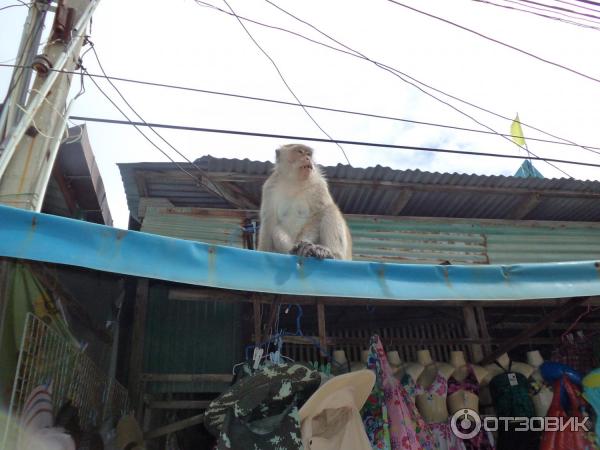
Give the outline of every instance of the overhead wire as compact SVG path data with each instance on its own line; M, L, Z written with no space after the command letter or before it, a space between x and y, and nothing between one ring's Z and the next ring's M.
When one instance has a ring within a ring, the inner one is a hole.
M600 79L596 78L564 65L544 58L527 51L501 41L447 19L435 15L404 4L396 0L386 0L389 2L396 5L410 10L417 13L445 23L480 37L484 39L526 55L540 61L559 68L595 82L600 82Z
M296 32L250 19L239 16L241 19L269 28L274 29L291 34L298 37L318 45L361 59L374 63L378 67L387 69L402 75L427 88L474 108L503 119L512 122L513 119L497 113L434 87L415 78L393 67L349 51L335 47L329 45L320 41L315 40ZM557 136L525 122L521 122L522 125L556 139L567 142L573 145L592 152L597 153L592 147L584 146L567 139ZM198 3L202 3L226 14L231 15L230 13L209 3L203 2L199 0L194 0ZM492 130L492 134L501 134Z
M590 0L574 0L583 3L589 4L591 5L600 6L600 3Z
M569 5L575 7L586 10L589 10L600 14L600 11L596 9L587 7L585 6L578 5L564 0L553 0L556 2Z
M598 16L586 13L580 12L566 8L561 7L544 3L542 3L530 0L516 0L521 3L530 4L541 6L547 9L561 11L569 13L573 13L584 17L588 17L594 19L599 19L600 21L600 16Z
M551 20L556 21L567 24L594 30L600 31L600 27L598 27L588 24L581 23L574 20L569 20L545 14L540 13L533 11L521 8L495 3L491 1L487 0L472 0L476 2L506 9L518 12L521 12L537 16L542 18ZM517 3L509 0L503 0L512 3ZM543 9L539 8L534 8L534 9L543 11Z
M23 3L19 4L14 4L2 7L0 7L0 11L1 11L15 7L28 6L27 4Z
M154 147L160 152L180 170L198 183L198 178L187 170L176 161L166 152L146 135L146 134L141 131L140 126L153 126L144 122L134 122L129 117L112 99L100 86L92 76L90 79L97 89L119 112L127 121L122 123L131 125ZM70 116L70 119L74 120L78 120L77 116ZM82 70L87 73L87 68Z
M100 69L104 76L123 101L142 123L147 123L136 110L115 85L108 77L99 58L98 54L93 43L88 38L88 42L94 55ZM190 164L203 176L205 176L204 170L186 156L152 127L151 125L147 127L162 141L186 161ZM227 197L216 184L211 184L212 188L216 194L224 198ZM204 184L202 179L186 171L183 171L194 178L199 184ZM136 127L137 130L141 133L140 129ZM154 147L159 148L155 143ZM166 154L161 149L161 153ZM181 168L179 164L177 168ZM174 163L173 159L170 160Z
M274 60L258 42L253 36L235 12L227 0L222 0L230 10L251 40L272 64L281 79L283 83L290 93L301 106L305 113L320 130L323 134L333 141L331 137L316 120L302 103L289 84L286 80L278 66ZM351 166L350 161L345 151L341 145L338 142L336 145L340 148L347 162Z
M538 11L542 11L551 14L555 14L559 16L568 18L574 21L579 21L577 20L588 22L591 24L599 25L600 23L599 21L578 16L573 16L566 13L541 6L532 6L532 4L526 4L518 0L502 0L505 2L518 5L522 7L527 8ZM584 24L580 22L574 22L582 25L590 25L588 24Z
M510 138L519 137L508 133L502 133L486 130L463 127L453 125L422 121L386 115L329 107L307 104L301 105L297 103L288 101L239 94L228 92L216 91L184 86L119 77L108 75L84 72L82 76L101 78L109 80L135 84L201 93L205 94L229 97L261 102L290 106L299 107L303 106L307 108L330 112L352 115L363 117L403 122L411 124L443 128L454 130L484 134L505 136ZM528 141L533 141L559 145L580 147L600 151L600 147L591 146L589 145L583 146L574 142L558 141L533 137L527 137ZM69 74L78 74L79 72L74 71L50 69ZM0 63L0 67L27 67L8 64ZM528 126L524 122L522 125Z
M413 82L406 80L404 77L410 78L420 84L426 85L396 69L385 65L371 59L357 50L350 47L329 35L307 21L298 17L276 4L270 0L264 0L268 3L287 15L308 26L322 35L356 55L374 64L378 67L388 72L397 77L404 82L411 85L426 95L447 106L497 135L524 150L528 155L532 154L537 157L537 155L525 147L518 144L516 142L501 134L489 126L483 123L464 111L432 94ZM549 162L546 163L568 177L574 178L562 169ZM539 158L543 161L545 159Z
M547 161L558 163L600 168L600 163L592 163L580 161L525 156L502 153L490 153L471 151L415 146L373 142L337 139L333 140L323 138L294 135L287 135L245 131L208 128L180 125L140 122L84 116L79 116L71 115L70 119L84 121L122 125L128 125L136 127L144 126L177 130L222 134L268 138L314 142L334 143L379 148L386 148L406 150L478 156L510 159Z

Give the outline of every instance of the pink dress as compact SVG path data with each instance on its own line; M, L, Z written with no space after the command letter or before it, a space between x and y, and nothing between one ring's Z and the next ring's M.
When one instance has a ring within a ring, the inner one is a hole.
M384 407L387 413L386 423L389 427L389 434L390 446L392 450L437 450L432 433L418 411L407 390L398 381L394 376L379 338L376 334L371 339L370 353L368 361L368 368L376 372L376 389L379 388L383 391ZM388 448L383 443L372 442L373 448Z
M450 426L450 418L445 422L427 424L432 432L436 446L440 450L466 450L464 442L453 433ZM414 391L416 395L425 395L428 400L433 400L434 396L442 397L445 402L448 391L448 380L439 370L432 383L426 389L416 383Z

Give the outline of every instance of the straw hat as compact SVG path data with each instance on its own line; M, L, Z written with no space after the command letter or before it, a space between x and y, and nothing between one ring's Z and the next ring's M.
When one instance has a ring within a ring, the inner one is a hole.
M367 400L375 383L375 373L370 370L362 370L341 375L333 378L320 387L307 401L299 411L302 442L305 450L371 450L371 444L366 433L362 419L359 411Z
M308 417L317 415L321 410L326 409L331 402L332 394L339 392L343 390L348 390L352 395L356 408L360 410L368 398L373 388L375 381L375 372L365 369L358 371L352 372L334 377L321 386L304 404L299 411L301 421Z

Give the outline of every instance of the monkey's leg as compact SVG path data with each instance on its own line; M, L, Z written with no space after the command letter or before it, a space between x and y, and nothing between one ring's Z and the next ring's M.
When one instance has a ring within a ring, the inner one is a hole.
M330 249L324 246L311 243L307 241L300 241L290 252L290 253L305 257L315 257L319 259L333 259L334 256Z
M310 249L311 255L309 256L313 256L319 259L334 259L334 256L330 249L326 247L321 245L313 244L311 250Z
M303 240L298 243L290 250L290 254L293 254L304 257L313 256L311 253L312 252L312 248L314 244L308 241Z

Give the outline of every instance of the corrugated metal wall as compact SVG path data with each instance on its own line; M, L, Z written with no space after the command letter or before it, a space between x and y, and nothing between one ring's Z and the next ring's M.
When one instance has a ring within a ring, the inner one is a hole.
M144 372L156 374L182 374L231 373L232 367L242 356L241 328L240 323L241 306L219 302L168 300L168 286L162 284L150 286L148 303L146 332L144 343ZM148 392L218 392L223 388L223 384L199 382L173 385L174 383L157 382L149 384Z
M508 264L528 262L550 262L594 260L600 258L600 224L575 222L546 222L467 219L419 218L346 215L354 240L354 259L411 263L440 263L446 261L456 264ZM243 248L240 224L246 217L257 217L256 212L190 208L162 208L148 207L141 231L175 237Z

